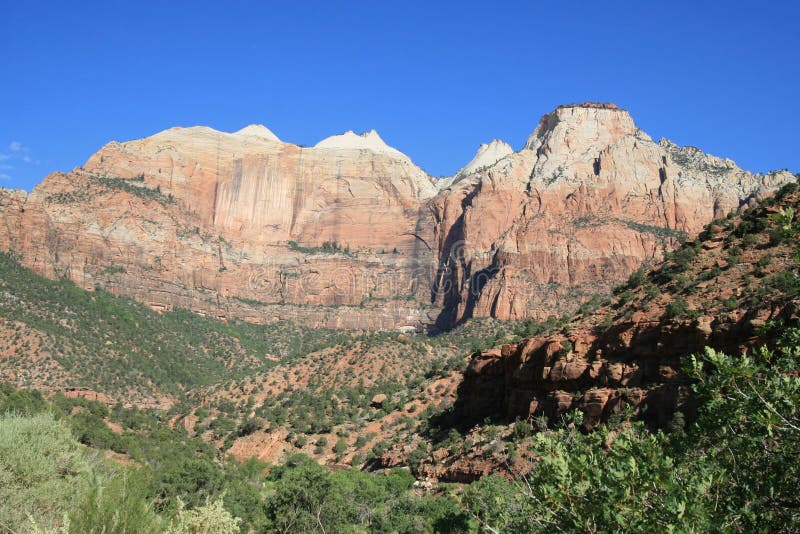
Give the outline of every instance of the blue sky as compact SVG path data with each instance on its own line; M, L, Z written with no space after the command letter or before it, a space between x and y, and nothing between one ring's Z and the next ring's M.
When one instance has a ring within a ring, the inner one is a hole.
M106 2L2 2L0 15L0 186L30 189L49 172L77 167L108 141L140 138L175 125L207 125L229 132L251 123L264 123L284 140L310 145L327 136L345 131L377 129L384 139L434 176L451 174L470 159L479 144L500 137L519 149L542 115L564 102L611 101L630 110L638 125L655 138L664 137L736 160L745 169L760 171L784 168L800 173L800 142L797 135L800 87L800 2L538 2L314 2Z

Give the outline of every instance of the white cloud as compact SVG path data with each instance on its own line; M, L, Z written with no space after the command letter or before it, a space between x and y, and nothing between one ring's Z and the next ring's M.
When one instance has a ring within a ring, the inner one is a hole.
M32 160L29 155L24 155L22 158L22 160L26 163L30 163Z
M9 149L13 152L17 152L21 151L23 147L21 143L17 141L12 141L9 145Z
M0 161L4 161L10 158L10 156L6 154L0 153Z
M7 180L11 179L11 176L7 174L1 173L0 174L0 180Z

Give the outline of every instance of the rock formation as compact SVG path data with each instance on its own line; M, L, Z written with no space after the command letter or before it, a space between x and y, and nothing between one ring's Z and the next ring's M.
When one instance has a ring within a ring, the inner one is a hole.
M0 250L6 251L15 250L17 247L17 242L20 232L20 224L24 210L24 206L27 196L26 192L19 190L7 190L0 188Z
M675 247L682 236L698 232L708 221L737 209L796 177L784 170L763 176L742 171L732 162L703 154L693 147L680 148L667 141L656 143L634 125L631 115L611 104L565 105L544 116L522 150L446 185L431 202L440 264L435 286L436 301L445 308L439 322L443 326L474 316L491 316L503 319L543 318L575 308L575 303L594 293L605 293L643 263L655 261L667 250Z
M0 191L0 248L18 253L25 265L48 277L67 276L85 288L101 287L136 298L159 310L180 307L221 318L236 317L258 322L292 318L310 325L349 328L423 327L436 321L445 328L472 316L494 316L502 319L539 318L569 310L593 293L604 293L644 262L657 259L685 233L694 233L711 220L794 178L788 171L756 176L695 149L654 142L636 127L628 113L611 105L584 104L561 107L545 116L520 152L499 141L481 146L475 158L452 178L435 182L406 156L386 144L375 131L360 135L350 132L325 139L310 149L283 142L264 126L252 125L230 135L205 127L173 128L141 140L109 143L75 171L50 175L29 194Z
M459 170L451 180L456 180L461 177L471 174L494 165L502 159L514 153L510 145L500 140L495 139L490 144L481 144L476 154L473 158L466 166ZM445 181L441 181L440 187L449 186Z
M251 126L231 135L204 128L174 128L145 139L124 143L111 142L91 158L84 167L70 173L50 175L25 198L4 193L2 205L4 226L0 244L20 253L26 266L49 277L67 276L89 290L97 286L141 300L156 309L184 308L220 318L237 317L258 322L289 318L317 326L384 329L431 322L423 303L428 297L427 284L416 283L433 261L429 248L417 236L431 231L418 228L423 203L436 192L428 176L407 158L360 148L304 148L281 142L263 126Z

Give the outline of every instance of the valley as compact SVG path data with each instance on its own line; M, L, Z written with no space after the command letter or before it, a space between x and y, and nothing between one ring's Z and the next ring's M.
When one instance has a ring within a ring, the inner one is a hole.
M159 532L196 514L251 531L433 532L563 530L707 529L723 518L738 530L797 522L796 494L780 473L796 471L797 361L800 235L798 177L785 170L759 176L694 148L653 141L613 104L563 105L545 116L519 153L500 142L482 145L475 159L453 177L434 180L374 133L333 136L310 148L283 142L261 125L228 134L202 127L172 129L142 140L107 144L80 169L50 175L29 194L0 189L0 418L10 433L0 447L9 458L18 451L10 444L37 427L91 478L70 474L82 487L79 509L52 496L53 510L36 511L35 525L63 526L63 516L79 525L88 510L98 523L114 521L113 499L123 499L125 514ZM0 506L0 524L24 525L27 518ZM731 466L722 449L737 450L742 462ZM750 493L726 483L733 475Z

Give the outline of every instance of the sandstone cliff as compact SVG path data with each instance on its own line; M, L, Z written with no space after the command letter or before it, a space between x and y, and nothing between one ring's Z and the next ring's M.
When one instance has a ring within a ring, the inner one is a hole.
M584 104L561 107L545 116L520 152L499 141L481 147L475 158L452 178L435 182L406 156L386 144L376 132L334 136L309 149L283 142L264 126L252 125L230 135L206 127L174 128L140 140L106 145L81 168L49 176L29 194L0 192L0 248L18 253L25 265L46 276L67 276L89 290L97 286L141 300L156 309L184 308L220 318L237 317L259 322L290 318L308 324L347 328L423 327L434 322L445 328L472 316L492 316L503 319L540 318L570 310L593 293L604 293L644 262L653 261L715 217L736 209L794 177L788 171L756 176L741 170L733 163L664 141L656 143L636 128L629 114L611 105Z
M24 210L24 206L27 196L24 191L16 190L7 190L0 188L0 250L7 251L17 249L17 240L20 233L20 224Z
M143 301L158 310L182 307L219 318L238 317L257 322L288 319L340 328L392 328L402 325L418 325L431 321L422 302L428 297L426 285L416 283L432 260L430 251L418 237L421 206L434 192L433 183L410 159L370 148L303 148L278 141L266 128L252 126L231 135L205 128L175 128L142 140L108 144L78 170L50 175L28 195L21 219L16 208L9 211L6 226L17 228L15 249L23 256L25 265L46 276L67 276L89 290L98 285Z
M604 293L643 263L660 259L664 250L674 249L682 236L694 234L707 222L749 203L796 177L786 171L760 175L742 171L733 162L706 155L694 148L680 148L667 141L657 143L636 127L629 113L611 104L566 105L544 116L522 150L452 182L431 201L440 260L436 298L445 310L439 322L445 326L473 316L491 316L503 319L542 318L574 308L576 302L596 293Z

